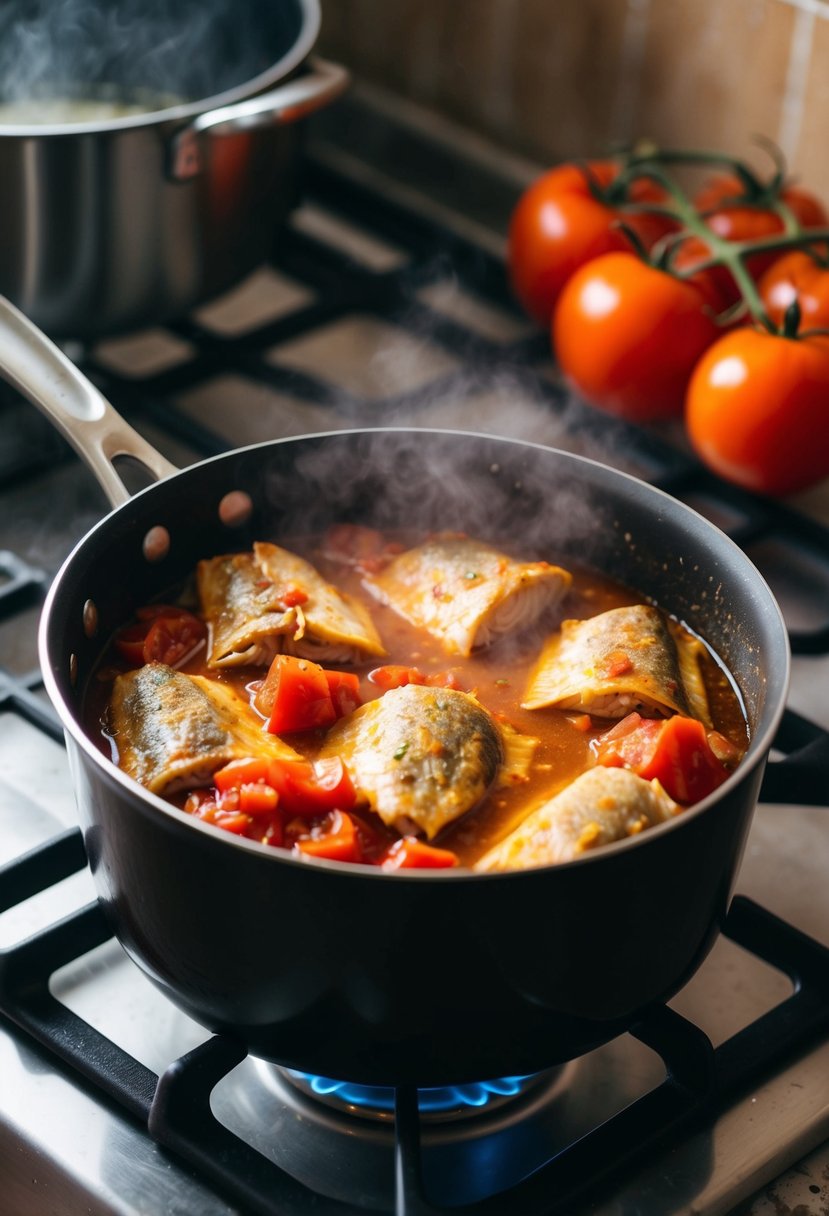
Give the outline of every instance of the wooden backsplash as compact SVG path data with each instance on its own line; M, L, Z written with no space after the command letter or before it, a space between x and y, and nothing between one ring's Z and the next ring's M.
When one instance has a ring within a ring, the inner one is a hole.
M829 200L829 0L323 0L321 50L351 67L356 77L382 86L462 124L502 148L543 164L574 156L594 155L643 136L666 146L694 146L735 153L759 168L770 164L754 137L772 139L782 151L791 174Z

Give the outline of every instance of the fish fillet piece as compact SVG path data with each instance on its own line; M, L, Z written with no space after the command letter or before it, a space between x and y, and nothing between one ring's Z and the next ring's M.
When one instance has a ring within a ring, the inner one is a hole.
M489 713L468 693L413 684L387 691L382 697L367 703L333 726L326 739L320 755L339 755L346 764L357 789L383 821L405 834L417 831L432 839L443 827L468 812L482 800L496 778L504 758L504 747L499 730Z
M582 774L550 800L535 810L511 833L478 860L472 868L482 872L529 868L572 860L600 846L635 835L676 815L682 809L669 796L657 780L647 781L626 769L597 767Z
M661 613L654 607L640 604L613 609L586 620L565 620L558 632L548 639L530 676L522 704L524 708L535 709L550 707L584 712L606 718L620 718L635 710L647 715L666 716L672 712L691 714L683 684L676 644Z
M531 626L546 610L556 608L572 584L572 574L544 561L518 562L480 541L463 536L439 535L393 559L380 574L366 579L366 585L378 598L411 623L423 628L439 640L447 652L467 656L475 649L489 646L501 635L519 632Z
M351 663L367 656L383 656L386 652L366 607L326 581L311 563L285 549L269 543L256 542L251 553L224 555L198 563L197 582L202 611L211 628L211 644L208 665L217 668L247 664L268 665L277 653L287 653L320 661Z
M109 725L117 752L119 767L151 792L162 794L209 784L215 770L232 760L253 756L278 759L297 759L299 753L263 728L262 720L231 687L204 677L188 675L156 661L115 678L108 711Z

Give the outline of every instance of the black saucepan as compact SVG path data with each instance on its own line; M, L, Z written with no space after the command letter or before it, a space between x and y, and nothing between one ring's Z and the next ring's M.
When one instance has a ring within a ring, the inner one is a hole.
M302 1070L365 1083L433 1085L532 1072L577 1055L633 1025L653 1003L668 999L694 972L712 945L728 904L771 740L782 712L788 677L788 641L781 614L763 579L738 547L699 515L649 485L591 461L533 444L457 432L376 430L315 435L240 449L176 472L121 422L92 386L13 309L3 308L5 374L53 417L89 460L117 507L80 542L54 581L41 622L41 659L48 690L64 724L86 848L100 900L127 952L174 1002L205 1026L242 1040L253 1053ZM82 726L85 687L107 640L135 608L185 578L199 558L343 521L460 529L526 545L561 560L572 554L645 593L706 637L736 678L751 727L751 748L736 772L711 797L673 821L572 863L513 873L397 872L292 856L234 837L193 819L135 785L104 756ZM164 478L129 500L109 461L118 452L130 453Z

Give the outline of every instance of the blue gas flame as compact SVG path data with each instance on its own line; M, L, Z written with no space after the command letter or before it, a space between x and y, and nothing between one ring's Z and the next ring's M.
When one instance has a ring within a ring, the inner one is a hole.
M459 1110L466 1107L483 1108L496 1097L515 1096L521 1093L524 1084L532 1075L504 1077L487 1081L418 1090L418 1105L421 1112L434 1113ZM293 1075L303 1080L313 1092L323 1097L335 1097L347 1105L383 1111L393 1112L395 1104L395 1090L391 1087L377 1087L342 1081L292 1070Z

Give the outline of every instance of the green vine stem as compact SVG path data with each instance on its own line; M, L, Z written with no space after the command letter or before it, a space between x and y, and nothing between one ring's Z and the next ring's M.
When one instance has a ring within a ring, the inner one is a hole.
M680 278L691 278L694 274L717 265L724 265L733 278L748 310L756 321L772 332L777 332L764 308L755 282L747 268L746 258L767 252L806 247L820 241L829 240L829 229L803 229L785 202L776 195L782 182L782 172L779 167L773 183L763 187L742 163L722 154L687 151L656 151L630 153L617 181L623 181L626 192L634 179L647 178L663 189L670 199L669 205L657 203L615 202L621 214L647 213L666 216L679 222L682 232L674 235L673 245L676 250L688 237L697 237L710 252L710 256L687 270L670 270ZM664 167L664 163L710 164L724 164L741 179L751 178L757 190L757 196L740 200L749 206L762 206L776 211L783 224L782 232L766 238L738 241L727 240L713 231L674 178ZM666 260L668 267L671 259L669 254Z
M744 187L746 199L760 197L772 189L779 189L782 180L778 158L774 157L776 170L774 178L768 183L764 184L757 175L742 162L725 153L694 149L663 149L648 141L643 141L620 153L626 168L639 172L643 166L660 165L721 166L736 176Z
M631 148L621 149L619 154L627 167L635 170L643 164L684 165L722 166L737 178L743 189L743 194L724 200L729 203L768 204L778 198L785 182L786 172L785 161L778 147L770 140L762 136L755 136L754 142L766 152L772 162L774 172L770 178L762 179L742 161L728 154L709 150L660 148L653 141L641 140Z

